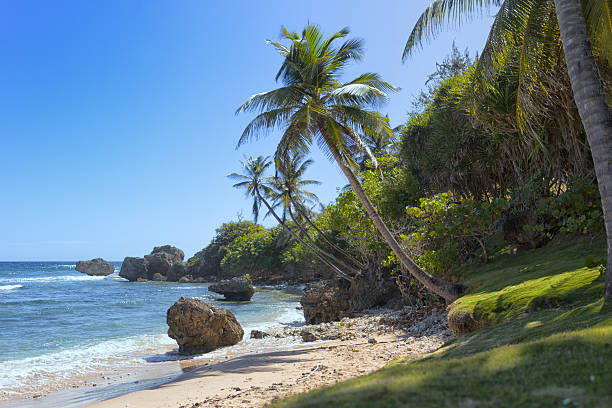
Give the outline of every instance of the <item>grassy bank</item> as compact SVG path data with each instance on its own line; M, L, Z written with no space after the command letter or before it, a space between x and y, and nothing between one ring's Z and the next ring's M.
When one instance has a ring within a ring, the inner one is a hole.
M601 240L585 240L554 244L540 249L513 254L500 250L489 264L468 266L463 272L465 280L470 286L470 292L451 307L450 318L474 326L461 329L480 328L457 338L435 353L419 360L399 360L376 373L280 401L274 407L393 407L402 406L425 407L610 407L612 397L612 307L602 305L603 277L598 266L586 267L585 260L590 254L596 259L605 255L605 243Z

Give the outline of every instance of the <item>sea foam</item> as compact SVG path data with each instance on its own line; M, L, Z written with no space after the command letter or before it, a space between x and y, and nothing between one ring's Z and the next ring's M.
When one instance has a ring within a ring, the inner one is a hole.
M16 289L23 287L23 285L17 284L15 285L4 285L0 286L0 291L8 291Z

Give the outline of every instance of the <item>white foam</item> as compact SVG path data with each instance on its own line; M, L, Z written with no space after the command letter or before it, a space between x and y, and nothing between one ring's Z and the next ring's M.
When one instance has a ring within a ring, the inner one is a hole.
M30 278L14 278L2 279L2 283L16 283L39 282L49 282L72 281L80 281L101 280L105 278L105 276L93 276L85 275L81 276L69 275L64 275L60 276L53 276Z
M23 287L23 285L18 284L16 285L6 285L0 286L0 291L8 291L16 289Z
M177 344L165 334L144 335L106 341L94 345L73 347L65 350L22 359L0 362L0 390L7 388L14 388L25 384L30 385L43 385L58 378L69 378L94 372L98 369L143 361L142 356L157 351L162 347L168 347Z

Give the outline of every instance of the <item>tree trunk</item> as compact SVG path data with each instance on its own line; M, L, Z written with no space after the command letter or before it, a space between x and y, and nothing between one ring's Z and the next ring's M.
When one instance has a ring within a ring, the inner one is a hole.
M612 111L607 103L607 98L587 34L586 25L581 5L579 0L555 0L555 8L567 66L575 103L582 121L590 147L602 202L603 214L607 238L608 253L604 295L607 302L612 302Z
M299 206L292 200L291 202L297 210L314 230L335 250L340 254L344 256L352 263L356 266L361 269L365 269L365 265L346 252L340 248L324 233L323 233L309 217L306 213L308 210L300 211L300 206Z
M302 239L293 231L288 227L281 220L270 205L263 197L260 193L258 189L256 189L256 193L259 198L264 204L268 210L282 227L295 239L311 251L320 260L326 265L331 268L334 272L342 278L350 282L352 281L352 278L334 265L322 256L311 246Z
M443 280L432 275L420 268L404 251L386 226L375 208L367 196L360 183L352 171L345 163L335 145L328 142L327 144L335 159L345 175L348 179L353 189L375 226L391 249L399 259L401 263L409 272L412 276L424 285L427 289L440 296L450 303L462 295L466 288L464 285Z
M359 274L360 271L354 268L347 265L341 260L332 254L331 254L317 246L314 241L309 235L307 231L301 226L295 217L291 208L287 209L291 219L310 242L309 246L310 245L321 254L340 265L340 266L349 271L355 275Z

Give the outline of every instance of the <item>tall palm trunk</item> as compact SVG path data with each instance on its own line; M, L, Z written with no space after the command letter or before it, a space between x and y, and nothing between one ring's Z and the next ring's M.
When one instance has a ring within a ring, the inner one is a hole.
M287 208L290 217L303 234L306 236L310 243L315 249L319 251L319 253L325 256L338 264L355 275L359 274L359 271L352 267L348 265L338 258L332 254L322 249L314 243L314 241L309 235L307 230L301 226L301 225L297 220L292 211L291 208Z
M567 66L575 102L586 133L587 139L590 146L602 202L604 220L607 237L608 253L604 295L607 302L612 302L612 111L607 103L604 87L594 57L592 47L588 38L585 20L579 0L555 0L555 8Z
M310 218L306 213L308 210L300 211L300 207L292 200L291 202L301 215L308 223L332 248L345 257L352 263L356 266L361 269L365 268L364 264L360 262L351 255L337 246L326 234L322 232Z
M295 239L311 251L320 260L331 269L339 276L344 279L350 282L352 281L352 278L326 259L309 244L306 242L287 226L278 216L273 209L261 194L256 187L256 193L260 201L263 202L266 207L280 225Z
M427 289L440 296L450 303L455 300L467 289L464 285L443 280L428 273L419 267L404 251L391 233L362 188L361 184L352 171L344 162L337 148L333 143L327 142L329 148L338 164L349 181L353 189L375 226L402 264L409 272L412 276L424 285Z

